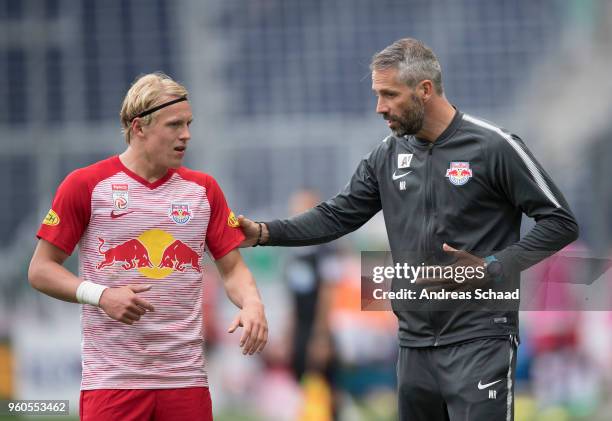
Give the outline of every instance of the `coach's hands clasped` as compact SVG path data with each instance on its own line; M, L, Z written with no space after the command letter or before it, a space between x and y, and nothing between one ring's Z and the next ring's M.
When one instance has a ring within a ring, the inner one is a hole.
M129 325L133 325L137 321L148 311L154 311L153 305L136 294L148 291L153 287L150 285L128 285L121 287L109 288L105 289L100 298L99 306L107 315L113 319Z
M416 280L416 284L424 286L430 291L438 291L443 289L452 290L464 289L477 287L485 285L489 280L485 270L485 263L484 259L463 250L455 249L444 242L442 250L455 258L454 263L448 266L442 267L442 269L450 268L456 273L459 268L466 278L463 282L459 282L455 279L439 278L420 278ZM465 276L467 273L466 268L471 268L471 272L472 276Z
M268 327L263 304L257 300L253 300L244 304L243 308L239 312L228 329L228 333L233 333L239 327L243 327L244 329L240 342L240 346L244 355L251 355L257 352L261 352L264 348L267 342L268 336Z

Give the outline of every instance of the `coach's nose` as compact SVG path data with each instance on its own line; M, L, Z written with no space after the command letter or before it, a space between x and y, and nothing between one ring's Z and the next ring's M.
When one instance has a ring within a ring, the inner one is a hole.
M376 108L376 112L379 114L385 114L389 112L389 107L384 99L378 96Z

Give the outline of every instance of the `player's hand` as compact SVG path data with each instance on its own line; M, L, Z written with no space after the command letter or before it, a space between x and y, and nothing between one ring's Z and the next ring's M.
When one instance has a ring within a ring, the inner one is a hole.
M484 259L480 257L473 255L466 251L456 249L444 243L442 248L444 252L454 257L454 263L448 266L444 266L441 268L443 271L448 269L449 267L453 269L454 273L458 273L457 269L462 268L461 272L467 275L466 268L471 267L471 276L462 275L465 279L460 282L456 279L438 278L420 278L416 280L416 284L426 286L428 291L438 291L442 289L452 290L472 288L478 286L482 286L488 282L488 278L484 269ZM485 276L480 276L481 273Z
M137 321L148 311L154 311L154 306L136 294L150 290L152 285L129 285L121 287L109 288L105 289L100 298L99 305L106 314L113 319L129 325L133 325Z
M244 234L246 238L240 245L241 248L247 247L251 247L256 244L259 234L260 229L259 224L247 218L243 215L239 215L237 219ZM266 228L266 232L268 227L262 226L262 229Z
M267 343L268 335L268 327L263 305L259 300L254 300L244 305L237 315L228 329L228 333L233 333L239 327L243 327L244 329L240 342L240 346L244 355L248 354L251 355L256 352L261 352Z

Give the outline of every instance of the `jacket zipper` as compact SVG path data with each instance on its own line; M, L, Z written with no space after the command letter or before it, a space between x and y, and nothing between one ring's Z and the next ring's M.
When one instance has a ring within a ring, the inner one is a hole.
M433 237L432 232L432 220L434 211L433 194L433 184L431 171L432 171L432 152L434 144L430 143L428 146L428 153L426 177L426 184L427 188L426 199L426 231L425 236L426 256L426 260L429 260L432 252L432 243L431 238ZM434 333L434 342L433 346L438 346L439 340L439 331L436 323L435 312L430 311L430 320Z

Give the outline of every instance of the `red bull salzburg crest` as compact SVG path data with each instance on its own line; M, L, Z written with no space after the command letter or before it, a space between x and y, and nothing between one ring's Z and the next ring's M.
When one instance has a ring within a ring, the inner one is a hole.
M465 184L469 181L472 176L472 171L469 162L451 162L450 167L446 172L446 176L452 184L460 186Z
M172 203L170 212L170 216L175 223L182 225L186 224L191 218L191 213L189 209L189 204L183 203L185 204Z

